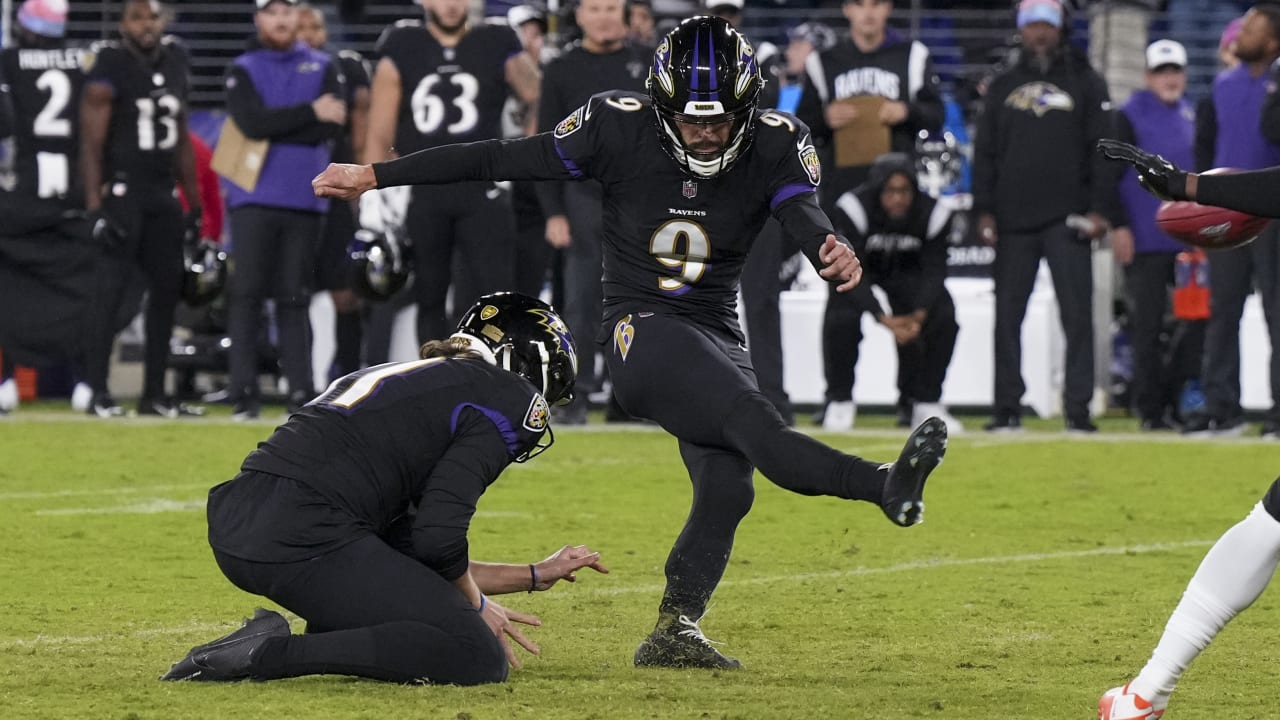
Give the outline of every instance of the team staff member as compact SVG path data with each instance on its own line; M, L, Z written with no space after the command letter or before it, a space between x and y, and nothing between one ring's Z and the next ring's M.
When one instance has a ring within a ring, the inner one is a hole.
M1097 141L1113 133L1108 92L1104 79L1090 66L1087 57L1064 41L1064 11L1058 0L1022 0L1016 18L1021 47L1017 61L993 78L985 97L976 135L973 183L976 224L981 241L996 248L994 267L996 314L994 340L994 417L984 428L989 431L1021 430L1021 400L1025 390L1022 374L1021 329L1041 258L1048 261L1066 340L1063 405L1067 432L1096 432L1088 411L1094 388L1091 240L1103 237L1114 213L1115 173L1091 150ZM1073 214L1087 215L1091 227L1085 238L1064 223Z
M852 98L883 98L875 121L889 132L890 150L914 156L919 134L937 132L943 127L944 111L939 83L929 51L922 42L905 37L887 24L894 7L892 0L845 0L841 6L848 23L848 34L830 49L810 55L805 63L805 85L795 114L812 129L818 147L827 146L829 159L834 161L834 133L856 121L862 110L846 101ZM824 164L829 170L822 189L824 208L832 214L835 199L861 185L867 179L869 164L841 166L824 158ZM853 425L855 408L852 399L827 401L823 419L824 429L845 430ZM917 370L901 364L898 381L900 414L909 414L912 401L904 379ZM841 358L823 355L826 367L842 362ZM825 336L839 331L824 327ZM835 384L844 385L839 376Z
M538 126L539 132L548 132L596 93L611 90L642 91L653 49L627 43L625 0L582 0L575 9L575 20L584 35L555 60L547 64L542 82ZM602 218L602 189L598 181L538 183L536 188L545 220L546 241L564 253L564 309L566 321L578 337L590 337L598 323L602 306L601 270ZM582 390L574 403L556 414L562 424L586 423L589 393L599 389L602 379L595 376L595 343L588 343L582 349Z
M291 636L288 622L277 613L260 609L239 631L194 649L166 673L164 680L231 681L249 678L264 680L319 674L344 674L400 683L425 682L470 685L505 681L509 665L520 666L508 637L536 654L537 648L512 623L540 624L537 618L503 608L486 595L547 589L585 567L607 572L589 547L567 546L540 563L511 565L471 562L467 534L477 502L512 462L523 462L551 445L547 405L572 396L576 361L572 337L550 306L527 296L503 293L480 298L451 337L424 344L417 361L379 365L344 377L291 418L244 460L239 476L210 490L207 515L214 558L228 579L247 592L264 595L307 620L307 633Z
M374 162L449 143L501 138L502 113L509 91L528 104L537 101L540 73L511 28L495 24L469 25L467 0L421 0L427 21L398 21L379 39L371 96L369 129L364 162ZM447 188L413 188L405 222L407 233L414 246L414 293L417 304L417 329L419 341L442 336L447 329L446 302L451 284L455 289L455 313L478 295L512 287L515 275L514 223L508 193L489 182L472 182ZM459 260L460 277L452 277L455 260Z
M354 209L350 203L332 202L324 222L316 266L316 289L329 292L335 310L334 331L336 349L333 360L337 375L344 375L361 367L362 318L358 299L351 286L350 265L347 250L357 228ZM332 151L333 162L354 162L362 156L367 133L370 96L370 77L364 58L357 52L346 49L335 51L327 46L327 29L323 9L303 3L298 6L299 22L299 39L314 49L327 53L334 57L344 79L346 92L343 98L348 109L346 126L337 138ZM317 377L330 378L330 368L327 361L323 367L312 368Z
M126 298L133 265L139 266L147 280L143 392L138 402L138 413L173 417L188 411L165 393L165 374L175 310L180 296L183 267L182 241L187 227L199 228L201 212L193 152L187 129L189 68L186 56L171 38L161 36L164 28L160 4L152 0L124 0L119 28L122 40L98 44L88 73L80 110L81 142L80 156L86 211L99 217L95 233L108 248L100 276L100 294L95 306L93 335L86 361L88 382L95 394L87 412L104 418L124 414L108 390L110 356L117 329L116 319ZM178 182L192 205L185 219L173 188Z
M289 386L288 411L294 411L313 396L308 313L317 249L328 202L306 192L305 179L331 160L331 142L341 134L347 116L344 78L334 56L312 49L297 39L298 15L294 0L258 0L254 21L258 32L250 50L236 58L226 78L228 113L248 138L270 140L270 147L252 192L227 183L233 242L229 283L230 384L235 418L256 418L260 411L257 350L263 300L270 294L275 300L281 366Z
M756 108L762 80L748 42L722 19L700 16L683 22L660 42L651 67L648 96L623 92L600 93L563 120L555 131L524 139L446 146L373 166L332 165L312 182L318 194L348 199L379 186L453 182L464 179L599 179L604 187L605 316L595 340L612 342L606 359L622 409L655 422L676 437L693 486L693 506L666 563L667 584L655 629L634 654L637 666L737 668L741 663L718 652L701 631L699 621L728 564L737 527L754 502L753 469L791 492L866 501L877 506L898 526L912 526L922 518L924 484L945 453L946 425L934 417L915 429L896 462L880 464L837 451L789 428L757 387L737 319L737 289L743 261L767 216L774 215L821 275L849 290L858 283L862 271L850 246L838 241L814 197L821 171L806 128L792 116Z
M844 230L864 268L864 279L850 294L830 292L825 312L823 339L829 402L851 402L862 331L862 313L868 312L893 334L897 347L902 388L914 401L913 426L932 416L943 419L950 433L962 432L963 426L941 403L942 388L959 332L953 300L945 287L947 251L951 212L917 187L915 166L908 154L890 153L879 157L871 166L867 181L856 191L840 196L832 219L838 229ZM888 313L870 290L873 284L883 289L891 305Z
M76 170L78 143L76 111L83 83L83 50L65 43L66 0L26 0L16 12L15 45L0 50L0 141L11 138L11 155L0 173L0 305L8 310L0 314L0 415L16 409L20 401L15 375L16 365L41 366L81 360L95 276L98 253L90 242L88 224L72 216L82 214L84 192Z

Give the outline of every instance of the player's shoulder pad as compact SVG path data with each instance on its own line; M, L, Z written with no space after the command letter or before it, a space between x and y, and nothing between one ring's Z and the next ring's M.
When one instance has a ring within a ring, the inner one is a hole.
M422 31L423 25L421 20L411 19L401 19L386 27L380 35L375 44L375 53L382 54L389 44L399 42L402 36Z
M818 185L821 178L821 167L818 155L808 126L790 113L774 109L757 111L754 121L755 125L753 129L757 152L762 154L766 159L775 158L779 160L788 155L795 155L813 184Z
M408 18L397 20L388 30L394 30L404 28L422 28L424 23L419 19Z
M643 94L629 91L611 90L592 95L585 104L563 119L553 131L554 138L561 139L573 134L590 121L596 124L607 123L628 122L630 115L646 121L651 117L644 111L650 108L649 98Z
M96 67L109 67L120 53L124 52L119 42L115 40L99 40L91 43L82 56L82 71L88 73Z
M340 49L337 53L337 57L343 60L359 63L362 63L364 59L360 53L354 50L348 49Z

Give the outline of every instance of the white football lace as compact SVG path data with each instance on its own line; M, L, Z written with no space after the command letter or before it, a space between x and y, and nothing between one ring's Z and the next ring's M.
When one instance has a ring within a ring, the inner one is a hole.
M678 622L686 627L678 632L679 635L689 637L699 641L709 646L724 644L721 642L712 640L706 637L698 624L708 611L704 611L703 615L696 620L692 620L685 615L678 616Z

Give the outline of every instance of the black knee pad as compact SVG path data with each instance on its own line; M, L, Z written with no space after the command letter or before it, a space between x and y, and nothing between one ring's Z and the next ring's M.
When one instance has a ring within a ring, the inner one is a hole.
M1280 476L1272 484L1267 492L1263 497L1262 502L1264 509L1280 523Z

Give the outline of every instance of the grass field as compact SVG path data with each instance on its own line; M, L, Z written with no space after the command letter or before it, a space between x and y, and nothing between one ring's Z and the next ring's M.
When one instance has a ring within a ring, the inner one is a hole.
M232 476L243 456L273 429L270 423L92 421L48 410L22 410L0 423L0 718L170 719L175 718L452 718L1091 718L1098 694L1139 670L1208 544L1247 513L1279 471L1280 446L1257 441L1191 442L1118 432L1133 425L1110 423L1096 439L1068 438L1055 431L1032 431L1011 440L975 433L953 439L947 460L929 485L927 523L908 530L893 527L874 506L790 495L758 477L756 506L739 531L734 557L703 629L746 665L740 672L638 671L630 656L653 623L667 551L687 512L690 488L671 438L649 429L561 431L554 450L506 475L483 499L471 534L474 557L530 562L569 541L597 546L614 572L540 594L510 596L508 606L540 614L546 626L531 633L544 649L505 685L476 688L404 687L333 677L219 686L159 683L156 678L193 645L229 631L262 600L236 590L218 573L204 539L203 498L207 487ZM1274 590L1233 623L1186 675L1165 718L1276 718L1274 689L1280 631ZM905 433L887 429L821 437L839 448L873 458L892 459Z

